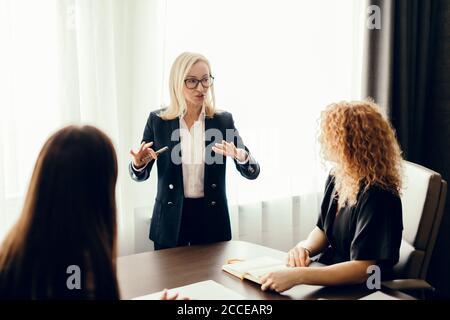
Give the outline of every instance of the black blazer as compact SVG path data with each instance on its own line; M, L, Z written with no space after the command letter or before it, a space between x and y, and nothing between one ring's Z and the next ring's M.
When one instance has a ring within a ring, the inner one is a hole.
M149 238L160 245L169 246L176 246L180 227L184 195L182 165L171 161L171 153L177 151L181 153L180 147L175 148L180 142L179 135L173 138L171 134L179 128L179 119L164 120L159 116L160 110L150 112L145 128L142 141L148 142L153 141L152 149L157 150L168 145L169 150L161 154L156 161L158 173L157 194L153 211ZM204 184L205 212L204 221L198 223L204 224L205 236L205 242L227 241L231 239L231 228L227 203L225 179L226 163L226 157L214 153L211 148L216 142L221 143L221 138L217 136L209 137L205 134L205 156L209 154L216 157L221 157L222 162L209 164L205 161ZM223 139L229 142L233 141L236 146L243 148L249 153L250 160L245 164L241 165L234 160L237 169L246 179L256 179L260 171L259 165L250 154L249 150L244 146L241 138L234 125L232 115L227 112L218 112L211 118L205 117L205 132L209 129L217 129L221 132ZM135 171L130 162L129 169L131 177L137 181L143 181L147 179L155 161L151 161L142 172ZM234 130L234 137L227 137L226 130Z

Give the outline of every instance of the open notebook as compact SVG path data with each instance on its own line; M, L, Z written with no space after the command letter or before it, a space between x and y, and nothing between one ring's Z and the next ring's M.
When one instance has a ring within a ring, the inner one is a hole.
M171 296L175 293L179 293L179 297L186 297L192 300L243 300L247 298L226 287L212 280L207 280L205 281L199 282L184 286L176 288L170 289L168 291L169 296ZM131 300L159 300L164 292L162 291L134 298Z
M288 269L288 268L284 262L280 260L265 256L256 258L234 263L227 264L222 266L222 270L223 270L243 280L244 278L260 284L259 278L264 275L270 272Z

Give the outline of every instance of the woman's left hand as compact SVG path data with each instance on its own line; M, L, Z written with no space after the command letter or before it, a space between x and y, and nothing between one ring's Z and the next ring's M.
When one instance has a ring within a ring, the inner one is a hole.
M178 292L173 294L174 295L169 296L167 288L163 290L163 294L160 298L160 300L176 300L180 299L185 300L189 300L189 298L187 297L180 297Z
M213 151L217 153L221 154L225 156L229 156L239 161L240 162L245 162L247 159L247 153L244 149L236 148L236 147L233 142L229 143L223 140L222 139L222 143L215 143L215 146L212 147Z
M299 277L300 268L290 268L288 269L279 271L271 272L265 275L260 278L261 286L261 290L265 291L269 289L273 290L277 292L282 292L291 288L299 283L298 277Z

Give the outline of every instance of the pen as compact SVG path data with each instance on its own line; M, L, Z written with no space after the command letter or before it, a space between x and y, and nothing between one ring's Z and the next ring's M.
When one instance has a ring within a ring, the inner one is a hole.
M168 150L169 149L168 146L166 146L156 151L156 154L159 155ZM151 158L150 155L148 156L143 158L141 161L146 161Z

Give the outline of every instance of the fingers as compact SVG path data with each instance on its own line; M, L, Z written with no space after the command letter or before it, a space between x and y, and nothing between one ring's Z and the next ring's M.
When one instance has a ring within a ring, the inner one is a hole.
M263 291L272 290L277 291L276 286L276 284L270 279L269 279L261 285L261 290Z
M160 299L161 300L167 300L167 297L168 293L166 288L165 290L164 288L163 293Z
M291 249L288 253L287 261L287 265L290 267L307 267L311 262L311 261L307 252L307 251L302 248L296 248L298 247Z
M311 262L311 260L308 256L305 262L305 267L309 266Z
M178 297L179 293L175 293L171 296L168 295L168 291L169 290L165 289L164 288L163 293L160 299L161 300L176 300Z
M260 284L262 284L267 281L268 277L269 279L269 274L265 274L267 275L264 275L259 278Z
M158 155L153 149L148 149L149 154L150 154L153 159L157 159Z
M293 250L291 249L288 253L288 266L293 267L295 267L295 263L294 259Z
M296 268L297 267L301 267L303 266L303 262L300 256L299 250L296 247L293 251L293 254Z
M148 153L144 156L141 158L140 162L143 164L145 164L152 160L156 160L158 156L158 155L154 150L150 149L149 149Z
M150 148L153 144L153 142L147 142L149 143L142 142L142 143L137 154L140 154L148 150L152 150Z
M269 289L272 289L272 287L274 284L272 276L272 273L269 273L265 275L261 277L260 276L261 290L265 291Z
M167 300L176 300L178 298L179 294L178 291L176 294L175 292L172 296L168 296Z
M212 149L214 152L219 154L227 156L226 155L224 150L214 146L213 145Z
M153 144L153 142L148 142L150 143L145 143L143 147L144 150L147 148L151 147Z
M139 153L144 149L145 141L142 141L139 148L137 153Z
M224 145L226 149L231 151L235 151L236 148L233 142L228 142L224 140L222 140L222 145Z
M272 281L266 280L263 284L262 282L261 289L262 291L266 291L270 289L271 289L272 283L273 285Z
M223 142L226 146L226 148L228 155L234 158L236 158L237 154L237 150L233 142L227 143L229 142L223 141L222 144Z
M157 159L158 155L151 147L155 143L151 142L146 143L143 141L140 146L137 153L132 150L130 150L130 154L133 156L135 164L139 166L142 166L154 159Z
M218 149L224 151L226 150L226 146L222 143L215 143L213 147L213 148Z
M236 154L236 147L235 147L233 142L231 142L229 143L224 140L223 139L221 143L215 143L215 144L212 148L214 152L227 156L233 156L233 158Z
M233 149L234 145L233 143L228 143L228 142L224 140L223 139L221 143L215 143L215 145L216 147L221 149L225 151L225 150L229 150Z
M227 156L228 154L227 155L226 145L225 145L222 140L222 143L215 143L215 144L212 148L213 151L219 154Z
M307 266L306 261L308 257L308 256L305 250L303 249L299 250L298 249L299 257L300 265L301 267L305 267Z
M137 152L134 152L131 148L130 153L133 157L135 157L142 151L143 147L145 144L145 142L142 142Z
M146 149L152 146L153 144L153 142L145 143L145 141L143 141L138 149L137 153L136 151L135 153L131 148L130 153L131 155L136 158ZM136 159L139 160L141 159Z
M309 253L306 249L302 248L297 248L298 250L301 263L302 268L303 267L307 267L310 264L311 260L310 261Z
M277 281L276 276L269 274L269 275L264 282L261 282L261 290L265 291L270 290L280 293L290 288L291 287L285 287L282 282L281 283L279 278Z
M141 144L138 152L140 152L145 149L153 145L153 142L149 142L147 143L144 141L143 140Z

